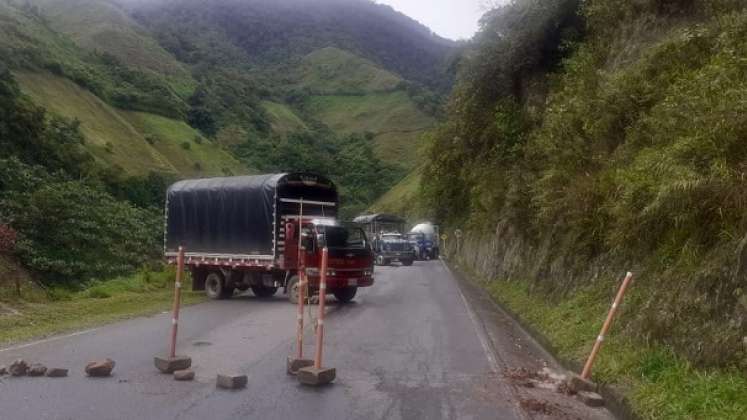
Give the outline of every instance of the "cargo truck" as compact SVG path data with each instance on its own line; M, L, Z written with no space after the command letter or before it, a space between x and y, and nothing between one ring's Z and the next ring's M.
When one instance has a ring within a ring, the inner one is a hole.
M185 264L191 271L194 290L204 290L211 299L225 299L231 297L236 289L244 291L251 288L255 296L263 298L272 296L282 287L292 303L298 299L299 268L306 272L311 293L318 291L321 251L326 246L330 252L327 276L327 291L343 302L352 301L359 287L373 286L373 254L367 237L360 228L342 226L336 220L340 200L335 185L325 177L304 173L282 173L277 174L184 180L173 184L167 191L165 218L165 256L170 263L174 263L180 246L185 248Z

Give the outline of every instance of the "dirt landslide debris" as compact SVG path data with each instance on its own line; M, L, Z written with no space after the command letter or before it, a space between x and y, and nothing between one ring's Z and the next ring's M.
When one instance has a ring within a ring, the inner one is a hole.
M551 415L555 412L553 406L546 400L540 400L532 398L527 399L521 399L520 404L521 408L528 412L539 413L547 415Z

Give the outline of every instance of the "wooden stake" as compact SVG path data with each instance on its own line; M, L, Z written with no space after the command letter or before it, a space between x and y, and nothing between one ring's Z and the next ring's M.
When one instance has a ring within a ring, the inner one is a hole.
M170 354L171 359L175 357L179 315L180 306L181 284L182 277L184 266L184 249L181 245L178 249L177 268L176 278L174 288L174 298L173 307L172 328Z
M589 379L591 375L591 371L592 367L606 335L610 328L613 319L618 307L622 302L623 297L630 282L631 282L633 276L632 272L628 272L609 311L600 333L596 340L582 372L581 377L585 379Z

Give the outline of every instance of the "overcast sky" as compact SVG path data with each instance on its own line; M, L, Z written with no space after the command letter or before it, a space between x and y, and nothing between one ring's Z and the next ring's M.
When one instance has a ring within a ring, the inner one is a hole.
M485 0L374 0L378 3L387 4L399 11L417 20L442 37L453 39L470 39L478 29L478 22L485 10L483 5L489 2Z

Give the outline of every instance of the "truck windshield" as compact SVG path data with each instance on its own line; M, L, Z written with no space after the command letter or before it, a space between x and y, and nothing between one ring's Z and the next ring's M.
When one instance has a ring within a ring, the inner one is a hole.
M325 236L326 244L329 248L366 248L366 237L362 230L358 228L337 226L317 226L318 233Z

